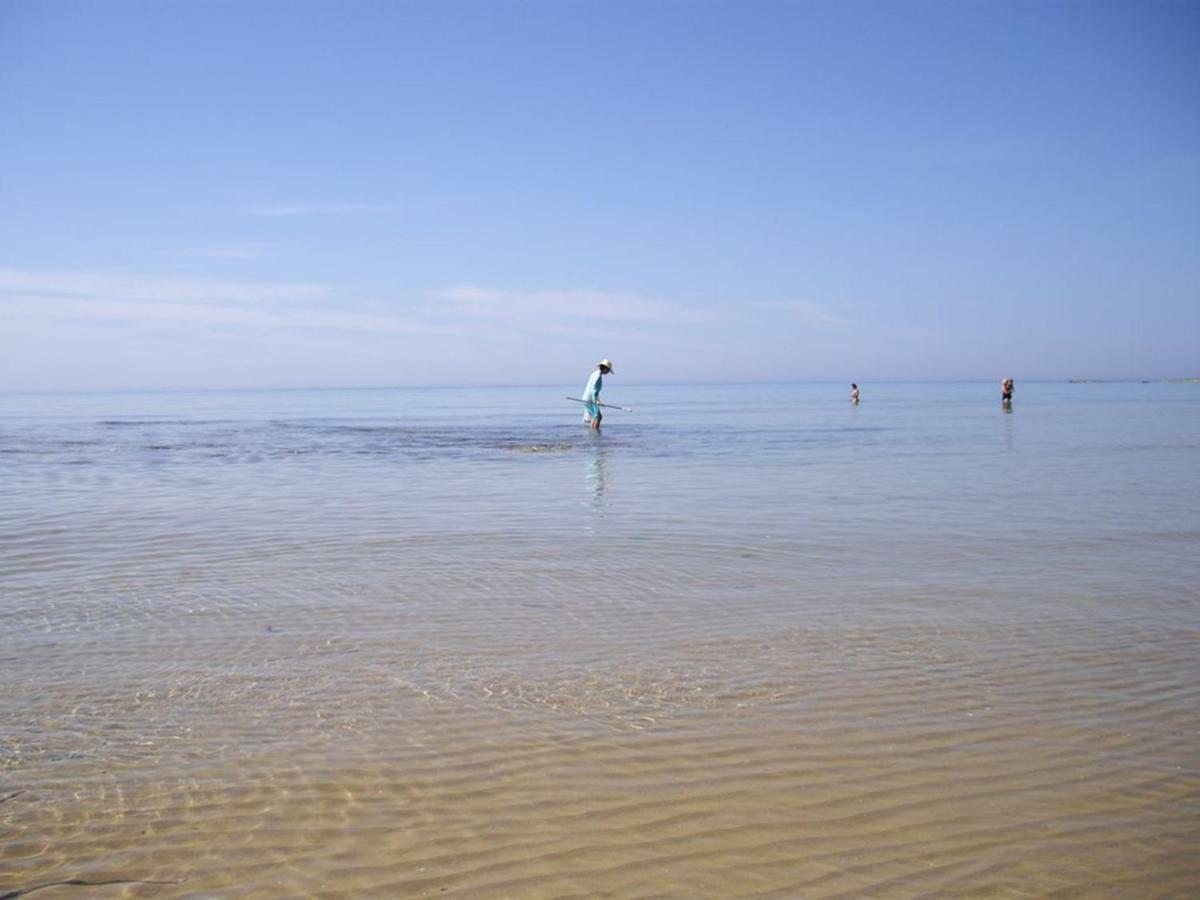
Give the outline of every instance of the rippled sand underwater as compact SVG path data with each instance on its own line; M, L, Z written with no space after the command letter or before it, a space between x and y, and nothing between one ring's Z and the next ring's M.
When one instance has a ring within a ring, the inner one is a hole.
M1001 418L989 407L941 428L907 407L819 412L778 434L728 412L699 433L666 416L611 422L599 441L548 418L461 431L434 420L403 438L394 420L303 428L287 454L258 416L206 425L104 426L75 412L50 426L9 415L3 446L41 452L15 453L0 536L0 892L52 897L476 896L481 897L1191 896L1200 889L1197 619L1196 427L1176 414L1154 436L1131 412L1122 431L1098 430L1112 406L1066 406L1058 394ZM775 393L728 393L769 421ZM1157 421L1176 395L1137 407ZM974 399L961 388L941 408Z

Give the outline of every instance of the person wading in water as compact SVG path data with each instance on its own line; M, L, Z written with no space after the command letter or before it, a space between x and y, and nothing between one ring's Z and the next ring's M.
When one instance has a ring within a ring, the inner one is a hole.
M583 418L585 423L590 423L591 430L598 431L603 416L599 404L599 398L603 385L603 376L611 374L613 370L611 360L603 359L597 365L596 370L591 373L581 398L586 404Z

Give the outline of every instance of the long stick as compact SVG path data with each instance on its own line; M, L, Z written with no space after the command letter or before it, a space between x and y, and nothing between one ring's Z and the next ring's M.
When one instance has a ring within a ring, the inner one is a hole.
M594 404L600 407L632 412L633 410L630 408L608 404L597 401ZM566 397L565 399L571 400L575 402L586 403L594 402L572 397Z

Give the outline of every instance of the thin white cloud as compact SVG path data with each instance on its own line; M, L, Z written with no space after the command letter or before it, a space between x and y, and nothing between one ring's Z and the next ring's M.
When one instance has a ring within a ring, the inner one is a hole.
M503 318L556 325L580 321L622 323L700 323L710 318L705 311L690 308L675 302L651 299L631 294L613 293L590 289L573 289L526 291L503 290L467 284L431 292L431 296L449 303L458 311L485 318Z
M838 308L810 301L798 300L788 301L765 301L755 304L755 308L774 313L781 313L797 319L811 327L834 330L852 329L859 323L840 312Z
M639 346L646 355L719 352L696 343L706 339L702 329L678 326L706 320L707 314L673 302L585 289L517 292L466 285L415 297L366 298L349 294L333 285L307 282L229 281L105 271L53 271L0 268L0 319L10 325L9 334L44 335L55 328L78 336L100 328L107 337L92 341L98 358L103 356L112 334L134 336L165 354L192 353L196 347L245 347L245 341L269 341L271 347L310 345L329 349L351 343L363 348L387 346L400 360L428 356L430 347L443 347L445 357L471 360L464 367L480 366L482 360L511 367L512 358L538 358L552 347L592 355L595 347Z
M94 298L62 297L48 304L45 295L4 295L0 307L9 315L36 318L68 318L76 320L88 319L130 324L169 323L208 326L269 326L278 319L278 314L232 306L134 302Z
M328 285L311 283L235 282L173 277L143 276L108 271L70 272L0 268L0 293L19 292L48 297L66 297L128 301L255 303L320 299L331 296L334 290Z
M368 214L382 211L385 207L375 204L347 202L308 203L283 203L255 206L244 210L245 214L258 217L342 216Z
M454 325L423 321L345 301L332 286L322 284L263 282L226 282L201 279L146 277L104 272L58 272L0 269L0 312L10 317L92 320L134 326L150 324L255 330L346 331L367 334L459 334L464 330Z
M855 345L861 342L877 343L883 341L906 344L920 344L940 340L942 336L937 330L917 324L896 325L864 315L851 315L843 305L833 305L804 300L786 300L782 301L767 301L756 303L752 307L774 317L785 317L789 325L798 325L825 341L834 341L840 344Z

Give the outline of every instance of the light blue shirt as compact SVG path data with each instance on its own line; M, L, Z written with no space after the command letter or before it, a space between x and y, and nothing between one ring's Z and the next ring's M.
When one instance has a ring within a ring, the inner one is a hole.
M592 402L597 401L603 385L602 375L601 371L598 367L591 375L584 390L582 399Z
M586 385L581 399L587 402L584 417L585 421L600 418L600 409L596 404L602 389L603 383L601 370L597 368L591 375Z

